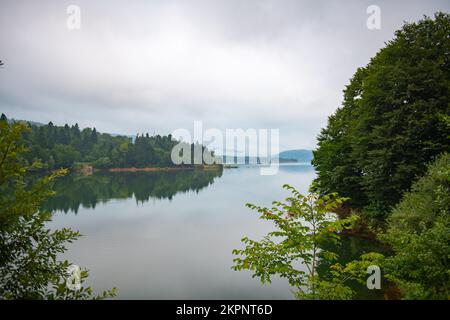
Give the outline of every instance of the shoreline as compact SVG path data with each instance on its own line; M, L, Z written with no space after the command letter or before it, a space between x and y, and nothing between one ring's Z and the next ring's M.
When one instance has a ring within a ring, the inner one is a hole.
M94 168L94 171L119 172L164 172L183 171L202 170L206 171L213 170L219 170L223 167L219 165L198 165L200 166L184 167L150 167L138 168L134 167L120 168L98 169Z

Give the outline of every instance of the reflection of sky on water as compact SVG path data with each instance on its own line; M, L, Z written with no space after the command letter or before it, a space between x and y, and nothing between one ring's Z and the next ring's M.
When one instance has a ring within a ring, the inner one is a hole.
M197 193L193 191L177 194L171 200L163 199L137 203L134 198L118 199L99 204L93 209L80 208L77 214L56 212L52 227L69 227L79 230L84 236L72 245L67 256L72 262L90 269L89 283L100 291L116 285L119 289L119 298L158 299L168 298L199 299L227 298L232 299L250 298L257 299L270 298L289 299L293 297L285 280L277 280L271 285L262 286L257 279L252 279L248 272L236 272L230 269L233 257L230 250L241 247L240 239L245 235L257 240L272 228L271 223L259 220L257 214L244 206L248 202L268 206L274 200L282 200L289 194L280 187L285 183L290 183L305 193L314 175L314 168L307 166L281 166L278 174L273 176L260 176L258 168L225 169L223 175L210 185Z

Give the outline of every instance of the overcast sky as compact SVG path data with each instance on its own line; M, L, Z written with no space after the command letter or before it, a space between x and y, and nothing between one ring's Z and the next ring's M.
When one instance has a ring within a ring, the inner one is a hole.
M320 128L326 125L327 118L341 103L342 91L357 68L366 64L405 21L414 21L438 11L450 12L450 1L360 1L286 1L250 0L115 1L0 1L0 59L6 63L0 71L0 111L12 118L45 122L52 121L58 125L78 123L81 127L92 126L103 132L130 134L143 132L167 134L178 128L193 129L193 120L202 120L205 128L276 128L280 129L280 149L313 148ZM381 30L368 30L366 8L373 3L381 8ZM67 7L72 3L81 8L81 30L67 29Z

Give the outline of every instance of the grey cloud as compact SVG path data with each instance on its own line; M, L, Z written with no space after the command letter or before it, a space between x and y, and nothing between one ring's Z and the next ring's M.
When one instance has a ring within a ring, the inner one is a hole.
M96 126L100 131L129 134L140 132L168 133L178 127L191 128L194 120L203 120L206 127L229 128L280 128L282 149L314 147L316 137L327 118L341 103L342 91L357 67L365 65L405 21L414 21L438 11L450 11L449 1L376 1L381 8L382 30L372 32L366 28L366 9L373 1L271 1L267 0L231 1L198 0L186 1L86 1L2 1L0 5L0 20L1 58L7 63L0 71L0 110L11 117L46 122L51 120L59 124L78 122L82 126ZM66 7L73 3L81 6L82 28L78 32L66 29Z

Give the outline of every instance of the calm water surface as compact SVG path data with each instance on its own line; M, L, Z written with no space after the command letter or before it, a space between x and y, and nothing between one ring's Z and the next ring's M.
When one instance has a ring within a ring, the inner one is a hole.
M97 173L91 176L69 176L58 182L56 189L59 194L46 205L55 212L51 228L69 227L81 232L84 236L70 246L64 258L91 271L87 283L99 291L116 286L119 290L118 298L125 299L292 299L291 289L285 279L275 279L271 285L263 285L248 272L231 270L233 256L231 250L242 247L240 240L244 235L258 240L274 227L269 222L259 220L257 214L244 206L249 202L260 205L270 206L272 200L282 200L289 194L280 187L287 182L305 193L315 174L310 165L283 164L276 176L260 176L258 167L242 167L235 169L226 169L221 172L111 173ZM365 243L346 243L346 256L364 249Z

